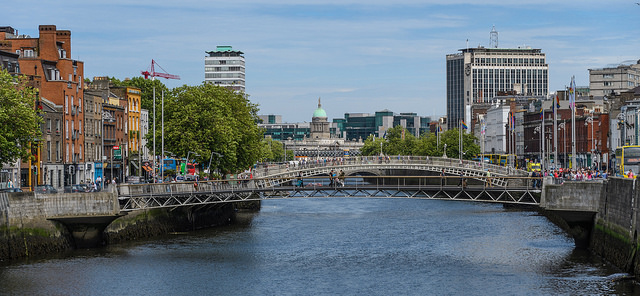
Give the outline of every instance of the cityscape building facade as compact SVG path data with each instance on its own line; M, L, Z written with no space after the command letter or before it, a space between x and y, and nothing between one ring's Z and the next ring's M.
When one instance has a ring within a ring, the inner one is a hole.
M71 32L67 30L58 30L55 25L39 25L39 37L31 37L27 35L18 35L12 27L0 27L0 51L11 52L19 55L18 61L21 74L28 76L34 83L38 90L39 99L45 99L56 105L63 106L62 138L61 142L65 176L63 185L77 184L85 174L84 155L84 135L82 126L84 117L83 106L83 90L84 62L71 59ZM39 162L41 154L37 154L35 163L21 163L18 184L22 187L31 187L44 182L41 164ZM41 153L42 147L38 147L37 152ZM32 170L37 177L32 178Z
M545 54L539 49L533 49L528 47L511 49L478 47L461 49L459 53L446 55L446 90L448 129L457 128L461 121L472 125L472 105L482 103L502 93L512 93L544 97L548 95L548 67Z
M232 89L235 91L245 92L245 62L244 53L237 50L233 50L232 46L217 46L216 50L205 52L210 55L205 57L205 82L210 83Z
M614 94L618 94L622 91L632 89L640 85L640 59L634 64L620 65L616 67L593 69L589 69L589 87L590 95L600 97Z

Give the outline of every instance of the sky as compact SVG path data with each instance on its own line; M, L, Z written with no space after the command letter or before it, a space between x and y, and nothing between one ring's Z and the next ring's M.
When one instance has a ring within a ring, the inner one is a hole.
M162 0L58 1L25 0L4 6L0 26L11 26L21 34L38 37L38 25L56 25L58 30L71 30L71 58L84 62L85 77L108 76L120 79L141 76L140 72L148 69L152 58L168 73L181 76L181 80L162 80L170 88L186 85L200 85L204 80L204 57L218 45L230 45L243 52L246 60L246 92L252 102L259 105L260 114L281 114L284 122L310 121L319 97L330 119L343 118L345 113L372 113L385 109L398 113L414 112L421 116L441 116L446 114L446 56L467 47L489 46L492 26L499 32L499 48L533 47L541 49L546 55L549 71L550 93L563 89L575 75L577 86L588 86L588 69L608 67L640 59L640 7L635 0L592 1L506 0L473 1L469 0L297 0L171 1Z

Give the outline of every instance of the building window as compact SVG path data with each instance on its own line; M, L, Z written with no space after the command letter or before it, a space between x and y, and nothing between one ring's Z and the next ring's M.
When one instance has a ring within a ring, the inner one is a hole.
M51 161L51 142L49 141L47 141L47 161Z
M68 139L69 137L69 122L67 119L65 122L65 138Z
M65 104L64 102L65 108L65 114L68 114L68 95L65 95Z

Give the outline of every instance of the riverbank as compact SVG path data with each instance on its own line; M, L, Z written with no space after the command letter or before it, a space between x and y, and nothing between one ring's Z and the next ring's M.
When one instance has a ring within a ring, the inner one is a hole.
M60 209L82 209L78 211L90 215L117 214L117 208L110 193L104 193L89 195L65 195L61 194L40 198L29 192L12 194L0 193L0 261L4 261L22 258L36 258L42 256L67 252L76 248L76 244L68 227L59 222L59 217L70 215ZM257 211L260 207L260 201L252 202L215 204L196 208L156 209L133 211L116 219L107 226L99 237L99 245L113 244L175 232L183 232L235 223L236 211Z

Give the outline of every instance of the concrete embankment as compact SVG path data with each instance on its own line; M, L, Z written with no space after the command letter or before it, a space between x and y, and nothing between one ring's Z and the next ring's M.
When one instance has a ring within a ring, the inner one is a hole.
M586 246L593 253L607 260L624 271L634 275L640 279L640 258L638 254L638 229L637 222L640 214L638 200L640 193L635 187L635 180L620 178L610 178L605 182L567 182L562 185L547 185L545 189L542 206L546 215L564 229L576 239L576 245L579 246L579 240L586 240Z
M34 257L65 252L78 247L87 247L87 243L100 245L145 238L172 232L181 232L233 223L237 209L259 209L260 202L231 203L203 206L197 208L189 207L170 209L157 209L134 211L122 216L115 194L107 192L92 193L39 195L29 192L22 193L0 193L0 261L26 257Z

